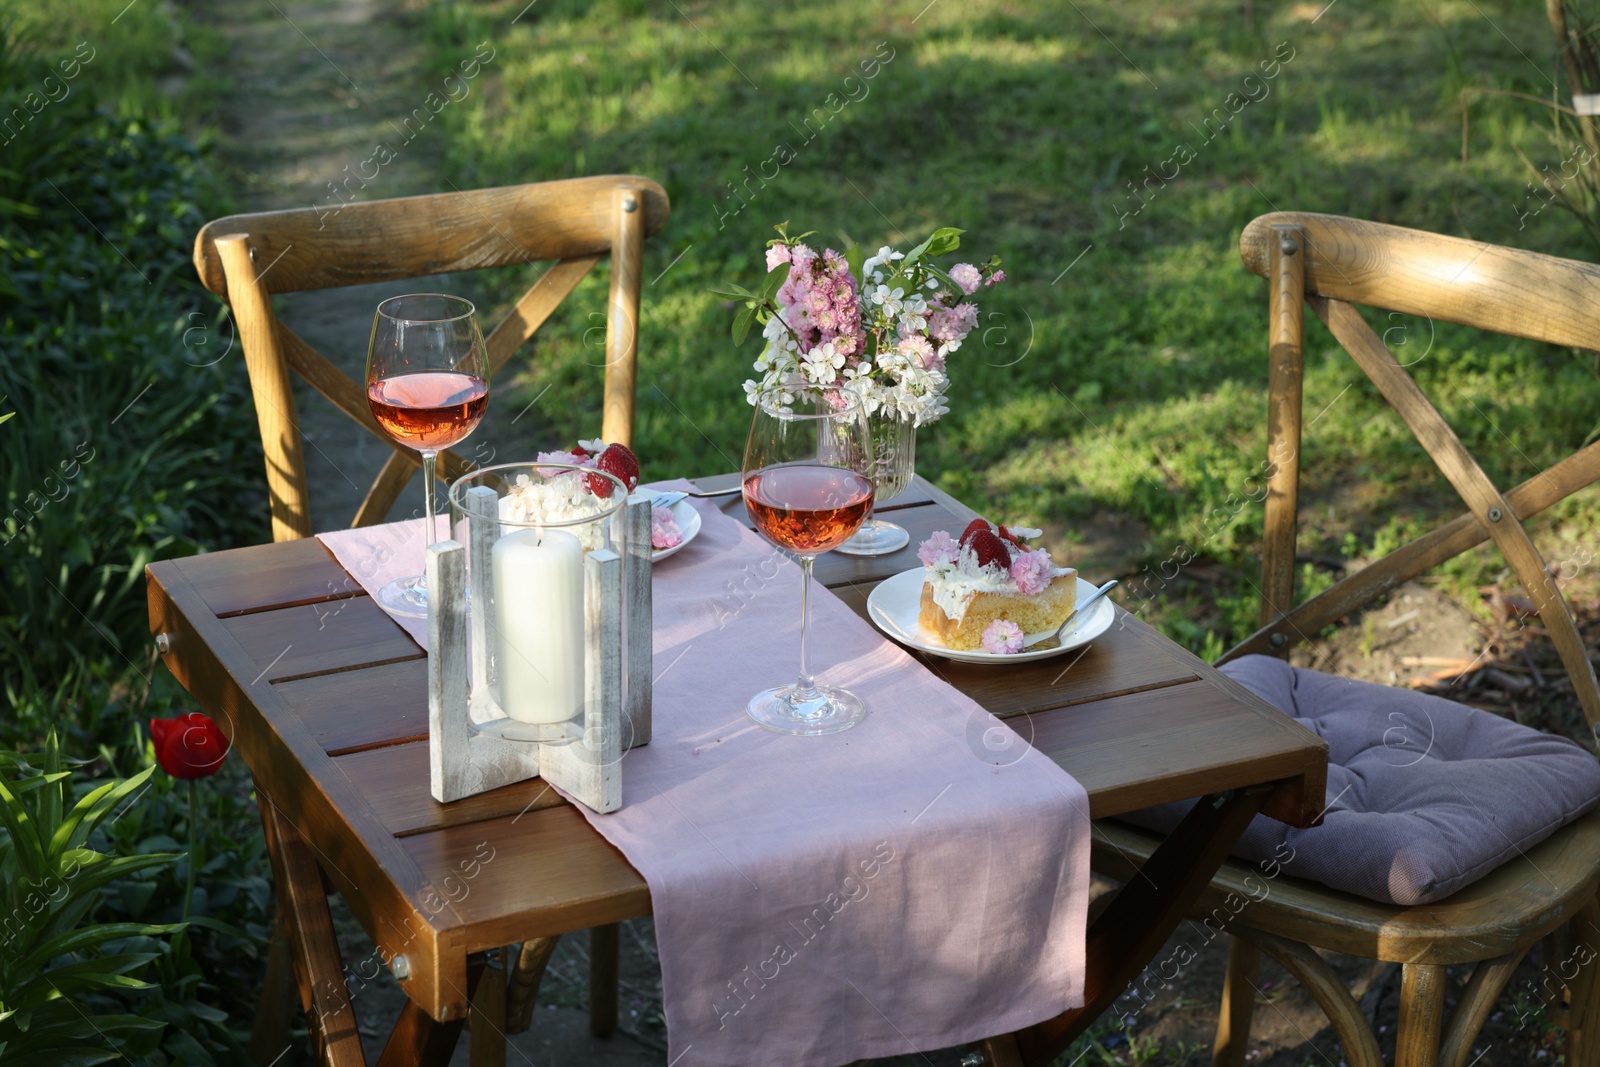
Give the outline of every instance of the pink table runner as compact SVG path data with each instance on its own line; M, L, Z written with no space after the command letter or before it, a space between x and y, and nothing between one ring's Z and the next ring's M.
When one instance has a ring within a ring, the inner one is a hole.
M605 817L578 809L641 872L651 890L663 981L670 1061L676 1067L775 1063L829 1067L854 1060L942 1048L1027 1026L1082 1003L1089 866L1088 802L1082 786L1036 751L987 747L983 735L1000 722L912 659L819 585L812 588L811 657L820 680L849 688L867 700L871 714L854 730L815 739L764 732L743 716L747 697L797 674L799 567L709 503L695 502L705 523L696 541L656 567L654 578L654 740L623 759L624 808ZM368 589L420 568L420 522L317 535Z

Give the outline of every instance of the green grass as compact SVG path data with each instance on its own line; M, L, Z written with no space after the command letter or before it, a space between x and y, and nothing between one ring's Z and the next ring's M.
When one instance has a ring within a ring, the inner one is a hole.
M754 280L771 224L786 219L832 243L909 245L943 223L964 228L971 258L1002 255L1009 280L984 301L985 328L952 360L953 412L919 435L919 472L996 517L1043 526L1070 557L1083 532L1112 512L1135 518L1139 534L1099 567L1132 576L1187 545L1234 576L1222 596L1164 597L1155 617L1196 648L1218 648L1254 615L1247 584L1262 517L1247 495L1264 456L1265 284L1239 264L1237 238L1250 218L1275 208L1330 211L1588 259L1592 253L1575 221L1551 207L1517 225L1528 173L1518 149L1537 165L1559 162L1544 108L1499 94L1473 95L1465 163L1461 90L1476 87L1549 97L1554 42L1539 5L1457 2L1386 5L1259 5L1252 29L1235 3L1052 6L1011 3L814 3L794 10L753 3L537 3L509 0L443 9L425 17L426 40L441 67L489 38L498 51L484 87L449 117L446 174L460 188L630 170L660 179L673 198L672 220L646 251L638 444L647 477L735 467L749 416L739 391L757 348L729 343L730 312L704 290L723 279ZM1466 442L1502 481L1523 479L1596 427L1594 357L1373 314L1374 325L1421 358L1414 371ZM1312 327L1307 351L1306 498L1315 533L1336 554L1351 529L1370 539L1455 505L1422 453L1321 326ZM521 408L542 391L532 444L547 446L598 430L598 376L581 309L548 326L532 364L496 402ZM1174 158L1185 165L1140 208L1128 186ZM780 143L797 157L767 182L758 177ZM1235 92L1257 98L1224 123L1213 115ZM568 306L601 307L603 272ZM805 130L832 92L855 100ZM861 81L863 59L893 56ZM1592 503L1566 520L1593 524Z

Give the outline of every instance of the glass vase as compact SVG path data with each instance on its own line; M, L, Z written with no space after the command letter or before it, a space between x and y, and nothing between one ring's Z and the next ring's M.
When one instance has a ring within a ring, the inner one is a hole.
M910 536L904 528L876 517L877 506L893 499L908 487L914 474L916 428L913 421L880 412L867 418L871 452L870 476L875 489L873 508L854 536L835 550L843 554L861 556L879 556L899 550L909 544Z

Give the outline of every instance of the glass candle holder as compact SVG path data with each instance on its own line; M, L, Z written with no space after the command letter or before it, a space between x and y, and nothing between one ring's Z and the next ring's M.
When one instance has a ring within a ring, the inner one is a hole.
M615 585L608 596L587 579L586 556L602 550L626 556L626 524L616 518L628 501L628 490L618 478L594 469L559 464L525 463L485 467L452 483L449 493L452 539L466 545L470 659L469 716L473 729L510 740L560 744L582 738L584 709L595 691L595 665L586 661L595 609L620 619L626 605Z

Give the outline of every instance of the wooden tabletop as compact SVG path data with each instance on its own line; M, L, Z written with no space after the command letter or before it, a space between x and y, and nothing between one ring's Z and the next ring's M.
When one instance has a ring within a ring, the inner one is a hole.
M651 912L645 880L581 816L537 779L445 805L429 795L425 654L363 591L315 539L307 539L161 562L148 567L151 632L165 636L165 663L205 710L216 718L254 774L259 791L285 814L314 848L322 867L387 958L403 953L411 963L410 997L439 1020L466 1013L466 955L541 935L585 929ZM917 655L932 671L1002 718L1084 785L1095 818L1208 793L1274 782L1265 811L1296 826L1313 822L1323 806L1326 744L1119 607L1115 625L1085 649L1002 669ZM921 479L881 512L911 532L910 547L876 559L826 554L816 564L816 577L861 614L876 582L917 565L915 547L936 529L959 532L975 514ZM732 475L699 480L707 489L735 483ZM749 525L738 496L723 509Z

